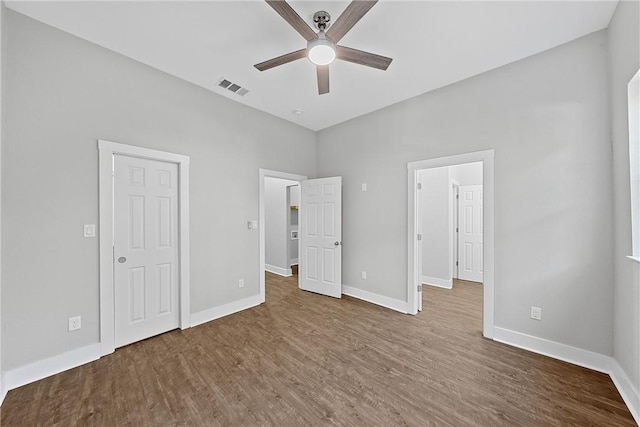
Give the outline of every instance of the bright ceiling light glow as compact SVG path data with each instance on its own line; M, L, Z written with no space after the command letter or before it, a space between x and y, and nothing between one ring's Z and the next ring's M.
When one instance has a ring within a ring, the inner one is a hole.
M327 65L331 63L335 60L336 56L335 43L324 37L324 33L320 32L317 38L308 42L308 58L314 65Z

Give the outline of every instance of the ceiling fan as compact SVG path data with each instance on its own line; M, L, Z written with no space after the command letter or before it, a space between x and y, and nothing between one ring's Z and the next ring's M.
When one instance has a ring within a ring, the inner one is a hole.
M328 12L322 11L316 12L313 18L317 33L300 17L285 0L265 0L269 5L279 14L300 34L307 40L307 47L254 65L258 70L263 71L306 57L316 65L317 71L318 90L321 95L329 92L329 64L338 59L360 64L385 71L393 60L387 57L343 46L337 44L344 36L375 4L379 0L355 0L350 3L345 10L331 26L329 26L331 18Z

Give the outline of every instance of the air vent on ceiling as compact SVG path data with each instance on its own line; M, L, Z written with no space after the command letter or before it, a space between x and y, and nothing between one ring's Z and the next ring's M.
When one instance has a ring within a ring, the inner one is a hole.
M224 78L221 78L218 82L217 84L218 86L228 90L240 96L244 96L245 95L249 92L248 89L244 88L239 85L228 80Z

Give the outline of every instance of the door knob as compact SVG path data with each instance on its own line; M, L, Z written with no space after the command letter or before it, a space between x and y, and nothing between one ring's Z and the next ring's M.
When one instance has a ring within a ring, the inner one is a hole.
M118 260L119 263L125 263L127 259L125 258L127 257L119 257Z
M338 246L342 243L338 241L334 242L335 247L336 246Z

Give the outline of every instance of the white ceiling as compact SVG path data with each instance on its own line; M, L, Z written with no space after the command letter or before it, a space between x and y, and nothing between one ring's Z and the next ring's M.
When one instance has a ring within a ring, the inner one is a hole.
M84 1L58 2L6 1L9 8L242 103L314 130L319 130L540 52L607 27L616 6L617 1L425 1L382 0L341 40L340 44L394 58L388 70L382 71L338 60L330 66L330 94L318 95L315 68L308 60L303 59L260 73L252 65L307 46L306 41L264 1L248 1ZM334 22L348 5L349 1L290 1L291 6L310 24L313 14L319 10L328 10ZM246 88L251 92L242 97L216 86L221 76ZM301 110L303 114L295 115L293 110Z

